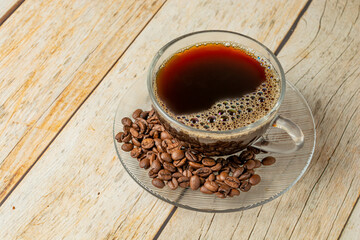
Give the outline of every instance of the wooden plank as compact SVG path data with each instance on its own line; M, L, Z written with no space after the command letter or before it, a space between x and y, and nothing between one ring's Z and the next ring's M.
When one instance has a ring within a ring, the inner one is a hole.
M121 55L158 9L164 1L93 1L89 0L77 1L52 1L28 0L21 6L0 30L0 136L0 199L0 204L21 178L36 161L40 155L75 111L102 79L108 70Z
M0 0L0 27L6 19L21 5L24 0Z
M353 239L357 239L360 235L360 205L358 201L356 205L355 205L351 215L343 230L340 239L342 240Z
M153 237L173 207L160 201L146 193L132 181L115 157L112 140L112 126L114 114L120 97L133 83L135 79L146 79L146 71L153 56L162 45L181 34L202 29L227 29L245 33L261 40L273 48L278 45L305 2L265 1L259 2L250 1L245 3L210 1L175 1L167 2L127 51L98 87L72 118L36 164L7 199L0 210L0 237L15 238L49 238L53 237L86 238L136 238L141 239ZM47 111L43 118L51 114ZM171 22L177 24L163 24Z
M317 143L316 150L312 163L303 178L287 193L278 199L261 207L240 213L210 215L191 212L179 208L161 235L159 239L170 239L175 237L177 232L186 230L181 227L191 221L192 225L187 225L188 239L217 239L221 238L251 239L337 239L340 234L359 195L360 184L358 159L360 154L359 126L360 120L359 102L360 98L359 84L360 68L358 64L360 48L360 22L359 15L360 1L345 1L320 0L313 1L299 23L293 34L279 55L280 60L287 71L287 79L296 84L308 101L314 114L317 128ZM350 224L359 219L354 217ZM194 218L198 224L194 225Z

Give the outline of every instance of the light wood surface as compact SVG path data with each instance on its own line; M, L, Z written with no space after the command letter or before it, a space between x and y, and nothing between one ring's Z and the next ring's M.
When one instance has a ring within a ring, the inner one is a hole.
M16 9L24 0L0 0L0 26Z
M360 116L359 112L360 38L360 4L358 0L268 1L168 1L163 5L163 1L70 1L61 3L48 1L25 0L0 26L0 144L0 239L152 239L157 234L162 239L335 239L356 239L359 234L359 204L355 205L360 194L359 163L359 134ZM112 122L119 99L136 79L145 79L149 63L157 50L168 41L182 34L202 29L226 29L243 33L258 39L274 51L278 49L280 61L287 72L287 80L295 84L304 95L313 111L317 129L317 145L312 163L303 178L285 195L263 206L242 212L225 214L207 214L178 209L155 198L140 188L127 174L116 157L112 141Z

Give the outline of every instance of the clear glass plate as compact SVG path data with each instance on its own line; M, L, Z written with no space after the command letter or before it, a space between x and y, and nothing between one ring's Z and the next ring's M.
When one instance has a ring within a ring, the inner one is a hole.
M299 180L306 170L312 158L315 146L315 127L311 111L306 101L299 91L292 84L287 83L286 95L283 103L280 108L279 113L283 116L290 119L301 127L305 137L305 144L299 151L289 154L277 154L273 153L256 155L259 160L268 155L274 156L277 160L275 164L271 166L263 166L255 170L261 176L262 180L259 184L251 188L250 192L241 192L240 196L236 196L231 198L221 199L213 195L202 194L199 190L195 191L188 189L179 188L175 190L171 190L166 186L162 189L158 189L152 185L151 180L148 176L148 171L140 168L136 159L130 157L130 154L121 150L121 144L116 141L114 137L118 132L122 131L122 127L121 119L126 116L131 116L133 111L139 108L145 110L151 110L151 101L148 95L145 81L137 80L128 90L121 99L115 115L113 134L114 141L117 154L122 164L131 177L143 188L147 191L160 199L176 206L192 210L206 212L231 212L244 210L259 206L268 202L278 197L287 191ZM266 134L267 139L279 141L290 141L289 136L281 130L276 128L270 128Z

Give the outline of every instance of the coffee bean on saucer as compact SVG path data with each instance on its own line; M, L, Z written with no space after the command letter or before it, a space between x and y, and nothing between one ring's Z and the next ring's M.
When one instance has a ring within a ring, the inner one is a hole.
M177 178L172 178L172 180L167 183L170 189L173 190L177 189L178 187L178 183L176 179Z
M205 181L204 186L209 190L213 192L216 192L218 189L218 184L216 182L212 181Z
M183 158L184 158L184 151L179 149L176 150L171 153L171 156L174 161L179 160Z
M200 177L206 177L212 173L211 169L207 167L203 167L198 169L194 172Z
M166 185L165 184L163 181L158 178L154 178L152 181L153 186L154 186L158 188L162 188Z
M138 138L139 134L139 133L135 128L131 127L129 131L130 131L131 135L136 138Z
M145 149L149 149L153 147L154 145L154 140L151 138L146 138L148 139L144 139L141 143L141 146Z
M227 177L230 175L226 172L222 172L217 176L219 176L219 180L221 181L225 181L226 177Z
M203 193L207 194L211 194L215 193L209 190L208 190L204 185L200 187L200 191Z
M220 192L216 192L215 195L219 198L226 198L226 195L225 194Z
M257 168L261 167L261 161L255 159L254 162L255 160L255 167L253 168Z
M172 139L172 136L166 131L162 131L164 132L161 132L160 136L161 140L170 139Z
M153 161L151 165L151 169L156 173L157 173L159 172L161 168L161 164L159 160L154 160L156 161Z
M225 184L226 184L232 188L238 188L240 184L240 180L238 178L230 176L229 176L224 180Z
M145 159L142 159L139 163L140 168L148 169L150 166L150 160L147 158L143 158Z
M234 189L231 189L228 195L230 197L236 196L240 195L240 191L236 189L232 188Z
M254 147L250 146L248 146L247 149L249 151L251 151L255 154L259 154L261 151L258 149Z
M185 165L187 160L188 159L184 158L180 160L178 160L173 162L173 165L176 167L181 167Z
M158 172L158 177L160 180L169 181L172 177L172 176L171 172L165 169L163 169Z
M205 166L210 167L214 166L216 163L216 161L214 159L210 158L203 158L202 160L202 164Z
M197 162L198 160L197 156L191 151L189 150L185 152L185 156L187 160L194 162Z
M131 126L132 124L132 120L128 117L124 117L121 121L124 126Z
M188 162L189 166L193 167L194 169L198 169L204 167L204 165L200 163L194 162Z
M244 173L241 175L240 175L239 179L240 181L248 179L251 177L251 173L250 172L246 172Z
M222 164L219 162L217 163L215 164L217 165L212 166L211 169L213 172L217 172L218 171L222 168Z
M197 190L200 186L200 180L199 176L195 175L193 175L192 177L191 175L190 182L190 188L193 190Z
M120 132L116 134L115 139L117 142L122 142L122 135L125 133L122 132Z
M133 158L138 158L141 154L142 151L141 148L138 148L136 147L132 149L130 153L130 156Z
M239 158L245 161L249 161L248 160L254 159L255 155L252 151L250 151L246 150L242 152L239 157L241 157Z
M256 185L261 181L261 177L257 174L252 175L249 179L250 180L248 180L251 185Z
M243 166L247 169L253 169L256 165L255 161L253 160L248 160Z
M132 115L133 118L135 119L140 117L140 115L143 111L140 109L138 109L134 111Z
M173 173L174 172L176 171L176 168L173 164L168 162L164 162L163 165L164 169L165 169Z
M126 152L128 152L132 150L133 148L133 144L129 143L124 143L121 147L122 150Z
M218 192L219 192L225 195L229 195L227 194L229 193L231 189L227 184L219 183L219 185Z
M172 160L171 155L165 152L162 152L160 155L160 157L163 161L168 162L172 162Z
M274 164L276 161L277 160L273 157L271 156L267 156L269 157L265 157L262 161L262 164L267 166L270 165Z
M238 169L237 167L233 173L233 177L234 177L238 178L243 172L244 171L244 167L238 167Z
M207 180L211 181L215 181L216 179L215 173L214 175L213 173L208 176Z

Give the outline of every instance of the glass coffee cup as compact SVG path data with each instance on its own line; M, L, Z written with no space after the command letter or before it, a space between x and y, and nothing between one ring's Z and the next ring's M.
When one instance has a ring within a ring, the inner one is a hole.
M175 39L164 46L157 53L152 62L148 73L147 86L153 107L166 130L181 141L188 147L201 152L209 156L217 156L228 155L239 151L251 145L261 150L268 152L288 153L296 151L302 147L304 143L304 136L300 128L290 120L285 118L278 114L279 107L280 107L285 95L286 84L285 75L280 63L276 57L269 49L259 42L247 36L234 32L215 30L190 33ZM207 42L234 43L247 48L264 58L270 63L277 74L280 82L279 91L279 96L273 107L261 118L242 127L229 130L208 130L200 129L183 124L165 110L160 103L158 98L155 93L156 76L159 70L168 59L183 49ZM291 138L286 142L268 141L264 135L271 126L285 130Z

